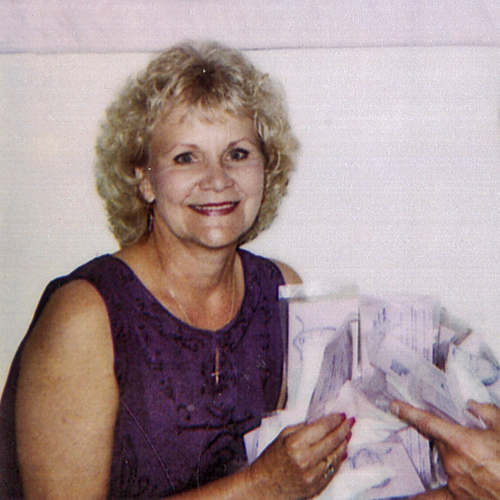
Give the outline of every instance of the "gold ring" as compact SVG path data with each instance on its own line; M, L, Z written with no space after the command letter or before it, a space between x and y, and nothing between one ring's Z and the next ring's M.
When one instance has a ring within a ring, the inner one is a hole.
M327 459L325 458L324 460L326 461L327 465L325 472L323 473L323 477L326 479L332 476L335 472L336 471L335 468L334 464Z

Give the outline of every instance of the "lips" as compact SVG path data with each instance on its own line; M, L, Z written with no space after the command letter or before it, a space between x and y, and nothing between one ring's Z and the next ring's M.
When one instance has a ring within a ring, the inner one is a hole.
M228 202L214 203L195 205L190 205L191 209L200 214L206 216L222 216L227 215L233 212L239 204L239 200L234 202Z

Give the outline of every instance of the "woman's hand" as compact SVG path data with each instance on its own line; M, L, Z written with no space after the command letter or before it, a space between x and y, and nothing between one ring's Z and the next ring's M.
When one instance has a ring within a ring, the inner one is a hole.
M262 454L251 467L252 478L257 489L262 492L262 498L294 500L309 498L317 494L325 488L347 456L347 447L351 434L351 429L354 423L354 419L347 420L344 414L332 414L309 424L301 424L284 429L276 439Z
M391 405L391 411L426 436L435 440L446 472L448 476L448 490L455 499L500 499L500 409L491 404L482 404L470 402L470 411L485 422L488 428L484 430L468 428L446 421L429 413L399 401L394 401Z

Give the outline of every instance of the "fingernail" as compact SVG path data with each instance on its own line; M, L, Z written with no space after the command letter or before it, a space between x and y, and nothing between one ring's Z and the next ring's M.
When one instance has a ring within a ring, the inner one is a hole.
M352 437L352 432L349 432L346 437L346 442L349 443L349 442Z
M399 406L395 403L394 402L389 405L389 411L396 416L399 416Z
M350 419L349 417L348 424L351 429L354 425L356 421L355 417L351 417Z
M341 422L343 422L347 418L345 413L341 413L340 416Z
M343 456L342 459L342 461L346 460L348 456L348 452L346 451Z

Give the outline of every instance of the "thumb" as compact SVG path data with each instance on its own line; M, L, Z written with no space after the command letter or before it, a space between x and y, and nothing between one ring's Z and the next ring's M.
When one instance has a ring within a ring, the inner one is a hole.
M305 427L306 424L302 422L302 423L297 424L288 426L283 429L280 434L281 437L285 437L294 433L304 427Z
M483 404L470 400L468 403L468 408L471 413L482 420L487 424L490 429L500 432L500 408L493 404L489 403L483 403Z

